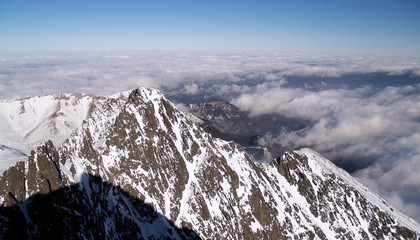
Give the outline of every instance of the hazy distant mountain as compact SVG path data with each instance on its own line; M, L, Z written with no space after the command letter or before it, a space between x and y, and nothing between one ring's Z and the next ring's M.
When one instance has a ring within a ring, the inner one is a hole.
M235 106L227 102L210 102L204 103L179 104L177 105L180 109L187 113L191 116L197 118L196 122L208 132L217 137L230 141L234 141L245 147L249 153L257 160L263 162L271 161L275 157L279 156L287 149L279 143L272 142L265 144L259 140L261 137L268 134L278 135L282 131L298 131L312 124L310 121L299 120L277 115L268 115L250 116L248 112L242 111Z
M188 118L158 91L148 88L140 88L131 92L126 101L109 98L102 102L60 146L48 141L30 154L27 162L19 162L4 173L0 181L0 230L2 236L13 238L100 238L125 239L129 238L210 239L368 239L400 238L415 239L420 238L420 227L415 221L400 213L378 196L313 150L307 149L287 152L269 164L256 163L240 145L213 137Z

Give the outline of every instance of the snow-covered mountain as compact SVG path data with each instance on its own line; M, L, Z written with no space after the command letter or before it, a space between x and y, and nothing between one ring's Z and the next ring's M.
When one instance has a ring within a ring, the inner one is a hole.
M85 95L80 93L68 94L58 94L39 97L25 98L16 100L0 101L0 174L10 166L19 161L26 160L31 150L35 148L40 144L50 140L57 146L61 145L88 116L94 111L101 106L104 101L109 98L124 98L128 94L124 92L123 93L108 97L100 97Z
M50 140L33 151L26 162L20 162L5 172L0 182L0 230L3 237L47 238L119 238L220 239L381 239L391 238L418 239L420 235L420 226L414 221L394 209L377 195L356 181L349 175L315 152L309 149L287 152L269 164L261 164L254 161L240 145L212 137L183 114L158 91L148 88L140 88L133 91L125 102L112 98L105 101L57 148Z

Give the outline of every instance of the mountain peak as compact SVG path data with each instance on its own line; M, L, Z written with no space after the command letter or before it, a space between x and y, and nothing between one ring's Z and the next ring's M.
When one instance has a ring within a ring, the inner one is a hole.
M139 87L130 92L127 102L130 103L137 103L135 104L141 103L159 100L162 99L166 99L161 91L148 87Z

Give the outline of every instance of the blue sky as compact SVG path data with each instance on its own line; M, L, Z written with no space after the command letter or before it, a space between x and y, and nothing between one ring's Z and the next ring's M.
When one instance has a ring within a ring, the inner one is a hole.
M173 1L158 0L154 1L66 1L39 1L1 0L0 5L0 51L92 50L262 50L315 52L320 51L395 54L420 54L420 0L342 1L323 0L317 1L223 1L219 0Z

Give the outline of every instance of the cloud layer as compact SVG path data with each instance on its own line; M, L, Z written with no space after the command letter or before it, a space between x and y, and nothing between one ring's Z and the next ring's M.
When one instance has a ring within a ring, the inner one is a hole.
M298 131L279 130L275 133L268 134L261 139L262 144L276 143L288 148L311 147L350 170L352 174L383 195L397 207L420 221L420 113L420 57L370 56L319 54L273 53L155 52L114 53L94 53L20 54L0 55L0 99L7 99L50 94L60 92L81 92L98 95L107 95L141 86L149 86L164 90L169 97L178 101L222 99L233 103L251 115L275 114L310 123Z
M263 83L277 84L286 76L324 76L335 77L356 72L361 73L384 72L395 75L408 74L420 77L420 59L416 57L391 57L348 55L281 53L251 53L235 52L231 53L197 52L154 52L66 53L35 54L0 54L0 99L7 99L64 92L81 92L100 95L107 95L141 86L149 86L170 91L178 90L182 92L199 94L203 91L211 91L207 88L196 92L197 88L211 84L212 89L220 90L220 94L236 94L254 91L250 87ZM259 87L270 87L268 84Z

